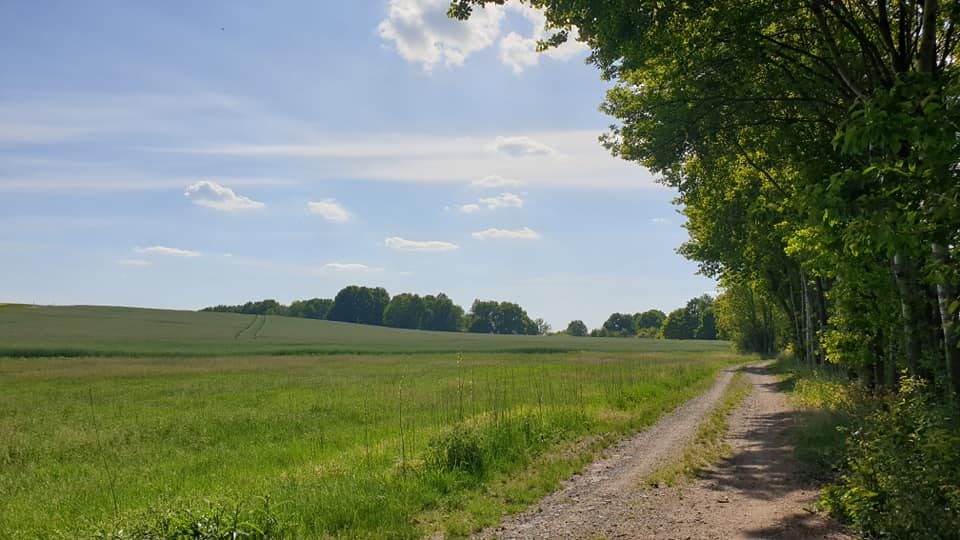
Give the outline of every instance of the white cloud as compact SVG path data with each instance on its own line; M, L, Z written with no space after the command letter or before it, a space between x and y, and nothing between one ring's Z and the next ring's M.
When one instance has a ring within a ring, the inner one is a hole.
M151 265L151 262L146 260L140 259L120 259L115 261L118 265L131 266L142 267Z
M506 229L490 228L486 230L472 233L473 237L480 240L493 239L507 239L530 240L535 240L540 238L539 233L527 227L520 229L510 230Z
M481 207L477 204L467 204L460 206L460 210L464 213L469 214L479 211Z
M497 175L490 175L470 182L472 186L478 188L489 188L512 187L518 187L521 183L519 180L507 178Z
M668 222L670 221L665 218L656 217L658 218L652 218L651 222L655 224L663 224L670 223Z
M576 41L578 34L575 28L571 30L568 42L540 53L536 52L537 42L548 37L550 33L546 28L546 18L541 10L518 3L510 3L505 6L489 5L474 10L472 16L466 21L451 20L446 14L450 4L449 0L390 0L388 16L378 25L381 38L392 42L401 56L406 60L422 64L427 71L440 62L448 66L462 65L467 57L490 46L499 38L500 61L518 74L527 67L537 64L541 56L563 61L586 53L590 48ZM529 36L511 32L502 38L502 24L507 12L519 13L531 26Z
M142 248L138 247L134 249L136 252L141 254L167 256L186 257L197 257L201 256L201 253L197 251L163 246L153 246L151 247Z
M479 202L487 206L487 208L493 210L499 208L509 208L511 207L522 208L524 203L523 199L514 193L503 192L499 196L479 199Z
M247 197L236 194L232 189L212 181L199 181L188 186L184 195L197 205L219 210L231 211L256 209L265 206L262 202L254 201Z
M347 272L354 271L365 271L371 269L366 265L358 263L345 263L331 262L331 263L324 264L322 268L337 271L343 271Z
M440 62L448 66L461 65L469 55L493 44L500 32L500 24L505 13L501 8L477 9L468 21L451 20L446 13L450 4L449 0L390 0L388 17L379 24L379 32L382 38L393 42L399 54L406 60L422 64L427 71Z
M556 151L547 145L526 136L497 136L494 143L494 147L496 151L504 153L513 157L543 156L556 154Z
M327 198L317 202L308 202L308 207L311 213L319 215L329 221L340 223L349 221L354 216L344 206L334 199Z
M459 246L451 242L432 240L423 241L409 240L398 237L391 237L385 239L384 243L386 247L401 251L443 252L458 249Z
M542 52L537 51L537 42L546 39L549 35L546 29L546 18L542 11L528 5L518 4L511 4L512 8L519 11L531 24L531 32L529 36L523 36L515 32L511 32L501 39L499 45L501 62L511 68L515 74L519 74L527 67L537 64L541 56L546 56L555 60L567 60L575 56L583 55L590 49L584 44L576 41L579 35L575 27L571 30L567 42L558 47L552 47Z

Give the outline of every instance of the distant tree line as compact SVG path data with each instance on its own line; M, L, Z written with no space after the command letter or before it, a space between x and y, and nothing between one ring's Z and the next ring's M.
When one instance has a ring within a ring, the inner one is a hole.
M288 306L271 299L247 302L239 305L220 305L204 308L200 311L284 316L326 320L400 328L438 331L535 335L548 333L551 327L541 319L531 319L523 308L516 303L475 300L468 314L443 293L423 296L410 293L401 293L391 298L386 289L351 285L344 288L332 299L317 298L294 301Z
M610 315L601 327L588 332L587 326L580 320L571 321L563 333L573 336L608 337L633 337L679 339L719 339L714 310L714 299L707 294L690 300L685 307L674 310L668 315L661 311L655 309L633 314L617 312Z

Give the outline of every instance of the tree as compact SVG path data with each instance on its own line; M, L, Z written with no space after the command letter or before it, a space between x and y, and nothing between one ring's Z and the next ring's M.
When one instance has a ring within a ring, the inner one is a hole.
M423 298L423 302L426 313L421 327L426 330L445 331L459 331L464 312L462 308L454 304L452 300L443 293L440 293L436 296L428 295Z
M385 289L354 286L348 286L338 292L328 316L328 320L374 325L383 325L383 313L390 299L389 295Z
M308 300L300 300L292 302L286 311L286 315L294 317L300 317L312 319L326 319L327 315L333 306L334 300L330 299L313 298Z
M631 337L636 335L636 327L633 315L621 313L612 313L604 323L603 327L609 335L625 337Z
M471 308L469 332L478 333L519 334L537 335L538 331L537 325L518 304L506 302L486 301L475 300Z
M659 310L654 309L635 314L634 317L635 325L638 330L643 329L660 329L666 316L666 314Z
M538 318L533 321L536 327L537 331L537 335L546 335L550 333L551 329L551 325L545 322L545 320L541 318Z
M590 0L533 0L529 3L544 9L548 26L555 31L542 45L554 46L568 39L572 26L592 51L590 59L613 84L601 109L617 121L603 142L616 155L645 165L678 190L691 237L681 252L699 262L704 273L760 291L787 321L787 337L809 362L835 361L884 381L904 366L913 374L944 381L960 395L960 352L957 347L960 234L960 167L960 140L956 135L960 112L960 72L956 69L959 5L951 0L853 0L735 2L731 0L597 2ZM503 0L455 0L449 14L465 19L474 7ZM895 307L871 320L862 313Z
M671 339L693 339L699 322L696 318L692 317L686 308L678 308L670 313L664 321L662 329L662 334L664 338Z
M386 306L383 312L383 324L390 327L412 329L417 329L422 328L423 321L427 318L427 314L423 300L419 295L407 293L403 293L393 297Z
M584 322L580 320L572 320L568 325L566 329L567 335L578 337L584 337L588 335L588 329Z

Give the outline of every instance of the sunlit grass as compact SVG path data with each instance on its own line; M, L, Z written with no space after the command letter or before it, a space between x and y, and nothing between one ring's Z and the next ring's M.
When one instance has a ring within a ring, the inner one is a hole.
M459 363L455 354L160 358L46 358L0 359L0 537L75 536L96 531L159 530L158 519L168 526L190 512L213 507L229 518L231 507L272 519L292 536L414 537L431 528L474 528L551 487L572 465L553 454L581 439L636 430L710 385L719 367L737 361L730 353L586 353L554 354L465 354ZM269 513L257 512L268 499Z

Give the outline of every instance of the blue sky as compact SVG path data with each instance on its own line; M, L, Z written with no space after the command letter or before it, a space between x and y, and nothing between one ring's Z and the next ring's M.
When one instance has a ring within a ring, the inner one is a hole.
M445 19L446 0L125 2L5 2L0 8L0 216L0 301L58 304L109 304L188 309L260 298L293 299L332 296L347 284L379 285L391 292L446 293L467 309L474 298L514 301L558 328L577 318L596 328L612 311L671 310L716 286L673 251L687 236L671 201L674 196L641 167L610 157L596 140L611 121L596 111L607 86L584 60L586 51L575 43L546 55L533 52L534 42L543 35L541 15L519 6L483 10L467 24Z

